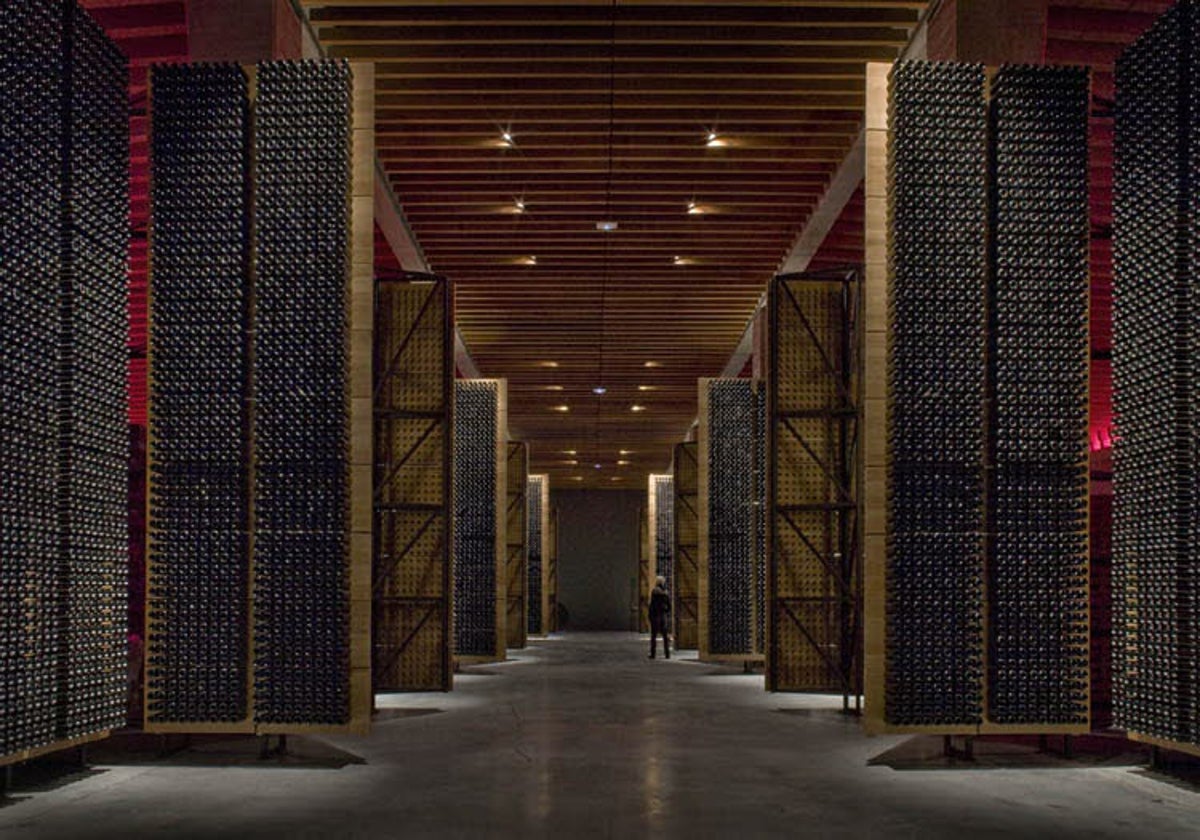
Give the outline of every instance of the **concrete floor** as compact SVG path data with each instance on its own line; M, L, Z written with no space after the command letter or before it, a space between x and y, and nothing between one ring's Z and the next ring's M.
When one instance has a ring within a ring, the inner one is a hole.
M115 756L86 774L17 789L0 810L0 838L199 837L646 837L1103 837L1200 836L1200 788L1151 774L1119 758L1086 757L1069 762L1006 745L982 745L976 765L950 764L936 755L940 743L932 739L866 738L855 722L837 713L840 698L764 693L760 677L698 663L694 656L648 662L644 642L632 634L576 634L533 643L507 663L476 667L459 676L454 693L381 696L382 719L368 738L293 739L290 757L257 761L253 741L208 742L167 758Z

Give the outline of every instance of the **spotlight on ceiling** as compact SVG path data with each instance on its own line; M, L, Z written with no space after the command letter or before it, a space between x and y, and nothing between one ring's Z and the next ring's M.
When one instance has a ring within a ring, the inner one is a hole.
M630 405L630 410L633 412L642 412L646 410L646 406L638 404Z
M691 215L697 215L702 214L706 211L693 199L687 203L687 213Z
M515 139L508 129L501 131L500 144L505 147L511 147L515 145Z
M570 411L569 405L561 404L563 405L556 405L552 407L553 411L561 413L566 413Z
M607 388L604 386L596 386L592 388L592 392L597 395L603 395L607 392Z
M614 221L602 221L596 223L595 226L598 231L607 232L611 232L617 230L620 225Z
M526 210L526 205L523 197L519 197L514 200L514 211L517 213L524 213Z
M712 148L723 147L727 145L726 140L721 137L714 131L710 131L706 136L705 141L705 146Z

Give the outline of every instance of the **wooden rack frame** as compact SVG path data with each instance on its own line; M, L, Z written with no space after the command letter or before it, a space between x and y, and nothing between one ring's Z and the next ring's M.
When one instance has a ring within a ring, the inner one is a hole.
M767 643L766 686L771 691L841 690L844 710L861 708L862 678L862 591L858 461L861 396L860 296L861 270L853 267L775 277L769 291L768 452Z
M674 582L672 596L674 600L673 615L676 648L697 649L699 634L699 601L698 597L699 575L699 482L698 444L694 442L675 444L673 455L674 497L674 543L673 548Z
M452 547L453 311L453 289L446 279L404 275L377 279L375 309L377 322L375 404L375 551L373 587L373 681L376 690L450 690L452 686Z
M507 446L506 487L506 556L505 575L507 648L520 649L526 646L528 631L528 515L527 492L529 453L528 444L511 440Z

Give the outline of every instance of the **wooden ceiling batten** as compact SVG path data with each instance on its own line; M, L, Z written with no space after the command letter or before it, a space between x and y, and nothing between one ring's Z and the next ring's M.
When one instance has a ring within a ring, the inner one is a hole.
M455 282L458 325L483 375L508 378L510 432L531 445L531 471L549 474L552 487L642 487L649 472L662 471L696 415L696 378L717 375L737 345L746 322L860 131L866 61L895 59L929 4L905 0L587 0L580 2L490 0L299 0L329 55L377 61L377 145L379 158L431 267ZM598 222L616 222L611 233L595 229Z

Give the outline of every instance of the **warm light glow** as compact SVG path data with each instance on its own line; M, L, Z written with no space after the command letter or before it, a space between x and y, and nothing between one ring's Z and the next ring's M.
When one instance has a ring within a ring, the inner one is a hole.
M635 451L622 449L618 451L621 456L626 456L630 455L635 454Z
M515 145L515 139L509 130L502 130L500 141L502 146L511 147Z
M705 210L694 200L689 201L687 207L687 213L692 215L703 214Z
M524 257L520 257L516 259L517 264L534 266L538 264L538 258L534 255Z
M583 477L581 476L573 476L572 475L571 480L576 481L580 481L580 483L583 479Z
M611 476L609 480L614 482L618 482L623 480L623 476L618 476L614 475L616 476Z
M616 462L618 466L626 466L630 465L631 461L623 459Z
M712 148L719 147L723 147L727 145L727 141L721 137L714 131L710 131L707 135L705 139L706 146Z
M563 404L565 405L557 405L552 407L552 410L561 413L565 413L570 411L570 406Z
M537 367L548 368L559 368L559 362L551 360L544 360L537 363ZM548 386L553 389L561 389L562 386Z
M566 460L560 460L558 463L566 465L578 465L578 460L574 459L568 459Z
M662 367L660 363L656 361L645 361L643 367L648 368L655 368Z
M643 405L635 404L630 406L630 410L634 412L641 412L646 410L646 407Z
M638 385L637 388L638 391L644 392L657 390L657 386L649 385Z
M514 206L515 212L520 213L524 213L526 209L524 198L519 197L514 200Z
M543 390L556 392L560 392L564 390L564 386L560 385L546 385L548 386L543 386Z
M678 266L684 266L693 264L694 262L692 259L680 256L673 256L673 265Z
M571 450L565 450L561 451L561 454L572 456L578 455L577 450L573 449Z

